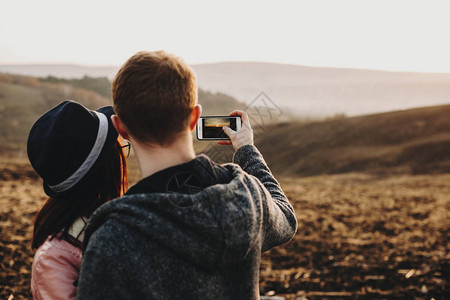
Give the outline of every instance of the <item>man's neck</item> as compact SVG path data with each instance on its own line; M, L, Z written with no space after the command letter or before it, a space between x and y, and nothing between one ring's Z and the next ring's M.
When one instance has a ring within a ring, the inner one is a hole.
M151 145L151 146L132 141L133 146L143 178L147 177L157 172L173 166L188 162L196 157L193 147L192 136L189 131L188 133L183 135L171 145L166 147L162 147L157 145Z

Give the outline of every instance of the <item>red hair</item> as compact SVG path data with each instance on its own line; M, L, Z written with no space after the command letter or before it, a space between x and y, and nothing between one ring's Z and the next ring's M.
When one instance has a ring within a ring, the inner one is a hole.
M117 139L109 154L102 163L91 170L77 189L72 193L56 198L50 197L37 214L35 219L33 236L32 241L32 249L37 248L44 243L48 236L55 237L58 233L62 231L61 238L71 242L68 231L75 220L81 216L88 217L99 207L106 202L115 198L119 197L125 193L127 188L127 174L126 159L120 143Z

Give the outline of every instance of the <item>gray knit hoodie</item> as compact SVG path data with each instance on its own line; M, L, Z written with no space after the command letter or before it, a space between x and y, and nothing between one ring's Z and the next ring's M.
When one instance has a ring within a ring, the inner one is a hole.
M231 178L230 182L211 185L193 194L173 193L145 193L128 195L110 202L98 209L91 218L85 236L85 246L76 299L259 299L259 272L261 252L289 241L295 233L297 226L294 210L256 147L248 145L236 150L232 163L221 165L216 164L203 155L194 159L197 165L203 168L202 174L217 174L225 170Z

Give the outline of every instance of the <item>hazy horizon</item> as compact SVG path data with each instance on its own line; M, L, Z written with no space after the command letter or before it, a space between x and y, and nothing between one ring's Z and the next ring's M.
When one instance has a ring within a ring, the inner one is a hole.
M419 71L397 70L382 69L370 68L346 67L334 66L324 66L310 65L290 63L276 62L272 61L261 61L249 60L243 61L236 60L232 61L218 61L210 62L194 63L192 64L188 62L189 65L194 66L212 65L217 64L240 63L247 63L251 64L254 63L282 65L291 66L310 68L335 69L345 69L354 70L382 72L399 73L413 73L436 74L450 74L450 70L445 72L433 71ZM83 63L61 62L35 62L13 63L4 63L0 62L0 66L70 66L92 68L120 68L121 64L113 65L115 64L87 64Z

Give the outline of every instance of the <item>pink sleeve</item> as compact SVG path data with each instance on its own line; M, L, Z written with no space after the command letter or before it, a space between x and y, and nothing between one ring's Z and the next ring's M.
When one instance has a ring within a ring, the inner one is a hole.
M32 268L32 280L31 285L33 294L33 298L38 300L43 299L76 299L76 287L72 284L78 278L81 261L81 251L77 248L64 241L59 241L55 240L45 242L38 250L35 255Z

